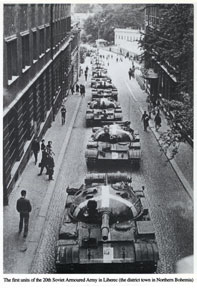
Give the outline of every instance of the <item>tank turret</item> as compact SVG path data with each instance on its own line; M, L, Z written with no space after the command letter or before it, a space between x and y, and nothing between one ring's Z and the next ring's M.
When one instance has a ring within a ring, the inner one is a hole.
M79 188L67 188L67 196L65 209L59 234L59 239L56 246L56 266L58 272L75 273L151 273L156 271L158 259L159 259L158 252L153 225L150 219L148 208L144 193L144 186L139 190L134 190L131 185L131 177L125 173L119 173L95 174L88 174L83 185Z

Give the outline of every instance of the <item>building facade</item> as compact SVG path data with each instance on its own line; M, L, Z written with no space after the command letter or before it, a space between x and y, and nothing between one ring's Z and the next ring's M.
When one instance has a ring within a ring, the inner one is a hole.
M149 51L145 56L145 69L154 69L154 72L158 74L158 80L152 79L147 79L146 88L148 93L154 97L155 99L159 97L168 99L168 100L172 99L176 99L178 94L177 85L178 80L174 73L171 73L172 69L176 72L174 67L169 63L162 64L158 61L157 61L156 57L151 55L153 51ZM145 11L145 33L149 34L153 31L159 31L160 27L160 20L162 16L159 4L147 4Z
M3 165L4 203L8 203L8 196L19 176L22 172L31 154L31 143L35 135L40 139L46 131L54 119L63 100L68 94L70 87L77 81L79 68L79 50L80 32L77 25L71 25L71 4L4 4L4 55L3 76L4 98L3 133Z
M125 29L119 28L115 28L114 31L115 35L114 36L114 44L120 48L118 49L121 49L123 54L125 54L129 51L130 55L138 55L142 53L142 52L139 48L138 42L141 38L142 36L141 32L144 32L141 30L127 28Z

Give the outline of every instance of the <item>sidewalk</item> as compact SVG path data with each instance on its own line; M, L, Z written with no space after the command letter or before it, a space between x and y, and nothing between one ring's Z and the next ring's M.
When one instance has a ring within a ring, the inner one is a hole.
M190 197L193 198L193 149L188 142L181 142L179 148L178 152L175 156L174 159L170 160L171 152L169 149L166 154L168 162L169 161L184 187ZM127 57L126 60L123 56L123 62L118 62L117 64L121 70L121 75L126 79L125 83L129 90L133 98L139 105L140 112L143 114L144 111L148 111L147 106L146 100L147 96L147 93L141 89L139 85L135 79L128 81L128 71L131 66L132 62ZM149 122L151 131L152 131L160 146L160 142L159 140L161 133L165 132L170 129L164 114L165 113L161 112L162 125L158 132L155 129L155 125L153 116ZM135 67L137 67L136 73L139 74L140 72L140 64L134 60ZM107 54L114 54L108 51L104 50L100 53Z
M37 165L35 165L33 155L30 159L27 165L9 197L9 205L3 208L3 236L4 254L3 273L29 273L33 259L37 249L43 230L47 212L56 182L61 165L69 140L76 117L81 104L82 98L79 94L74 93L73 95L69 94L65 103L67 111L66 116L66 121L65 125L61 125L61 115L59 111L54 122L52 122L52 127L48 129L44 137L46 145L49 140L52 141L52 149L55 154L54 157L55 164L54 181L49 181L45 171L41 176L37 176L41 169L37 166L41 159L41 152L39 152ZM22 233L18 236L19 214L16 210L16 201L21 196L20 193L23 189L27 191L27 197L30 201L32 205L32 211L30 215L28 236L25 240ZM80 84L84 83L84 76L83 74L79 80Z

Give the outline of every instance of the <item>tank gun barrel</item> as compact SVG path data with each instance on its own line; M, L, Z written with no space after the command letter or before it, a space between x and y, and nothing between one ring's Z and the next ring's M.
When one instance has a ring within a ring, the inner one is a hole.
M109 213L108 211L106 212L107 211L103 212L102 217L102 227L101 225L102 238L104 241L108 240L109 228Z

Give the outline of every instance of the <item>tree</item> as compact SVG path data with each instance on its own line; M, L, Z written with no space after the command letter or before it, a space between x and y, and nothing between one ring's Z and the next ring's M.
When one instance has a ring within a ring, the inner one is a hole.
M74 12L77 13L84 13L91 12L92 8L91 6L93 5L89 4L76 4L74 7Z
M159 26L153 27L147 27L144 37L140 39L140 44L144 51L143 57L147 66L150 66L153 56L155 61L166 67L170 74L174 75L178 81L178 86L177 88L178 92L177 99L170 101L164 100L166 107L175 114L172 120L174 126L182 125L182 134L186 133L193 137L193 5L183 4L160 4L159 7L160 17Z
M173 118L171 119L169 118L168 120L171 127L181 127L182 133L185 134L190 135L193 139L193 106L191 102L191 97L186 93L181 93L182 101L171 100L171 101L164 99L164 104L166 108L168 111L173 113Z
M142 9L145 5L122 4L100 4L103 10L97 13L92 17L90 17L85 21L84 25L84 29L87 34L91 34L94 41L98 38L98 33L100 38L102 38L111 43L114 39L114 28L126 28L131 27L136 29L140 29L144 24L144 12Z
M154 56L155 60L159 62L166 67L171 74L178 78L178 84L179 92L183 91L188 93L193 97L193 5L183 4L159 4L160 20L159 27L151 28L147 28L143 39L140 40L140 44L144 51L145 57L150 59Z

